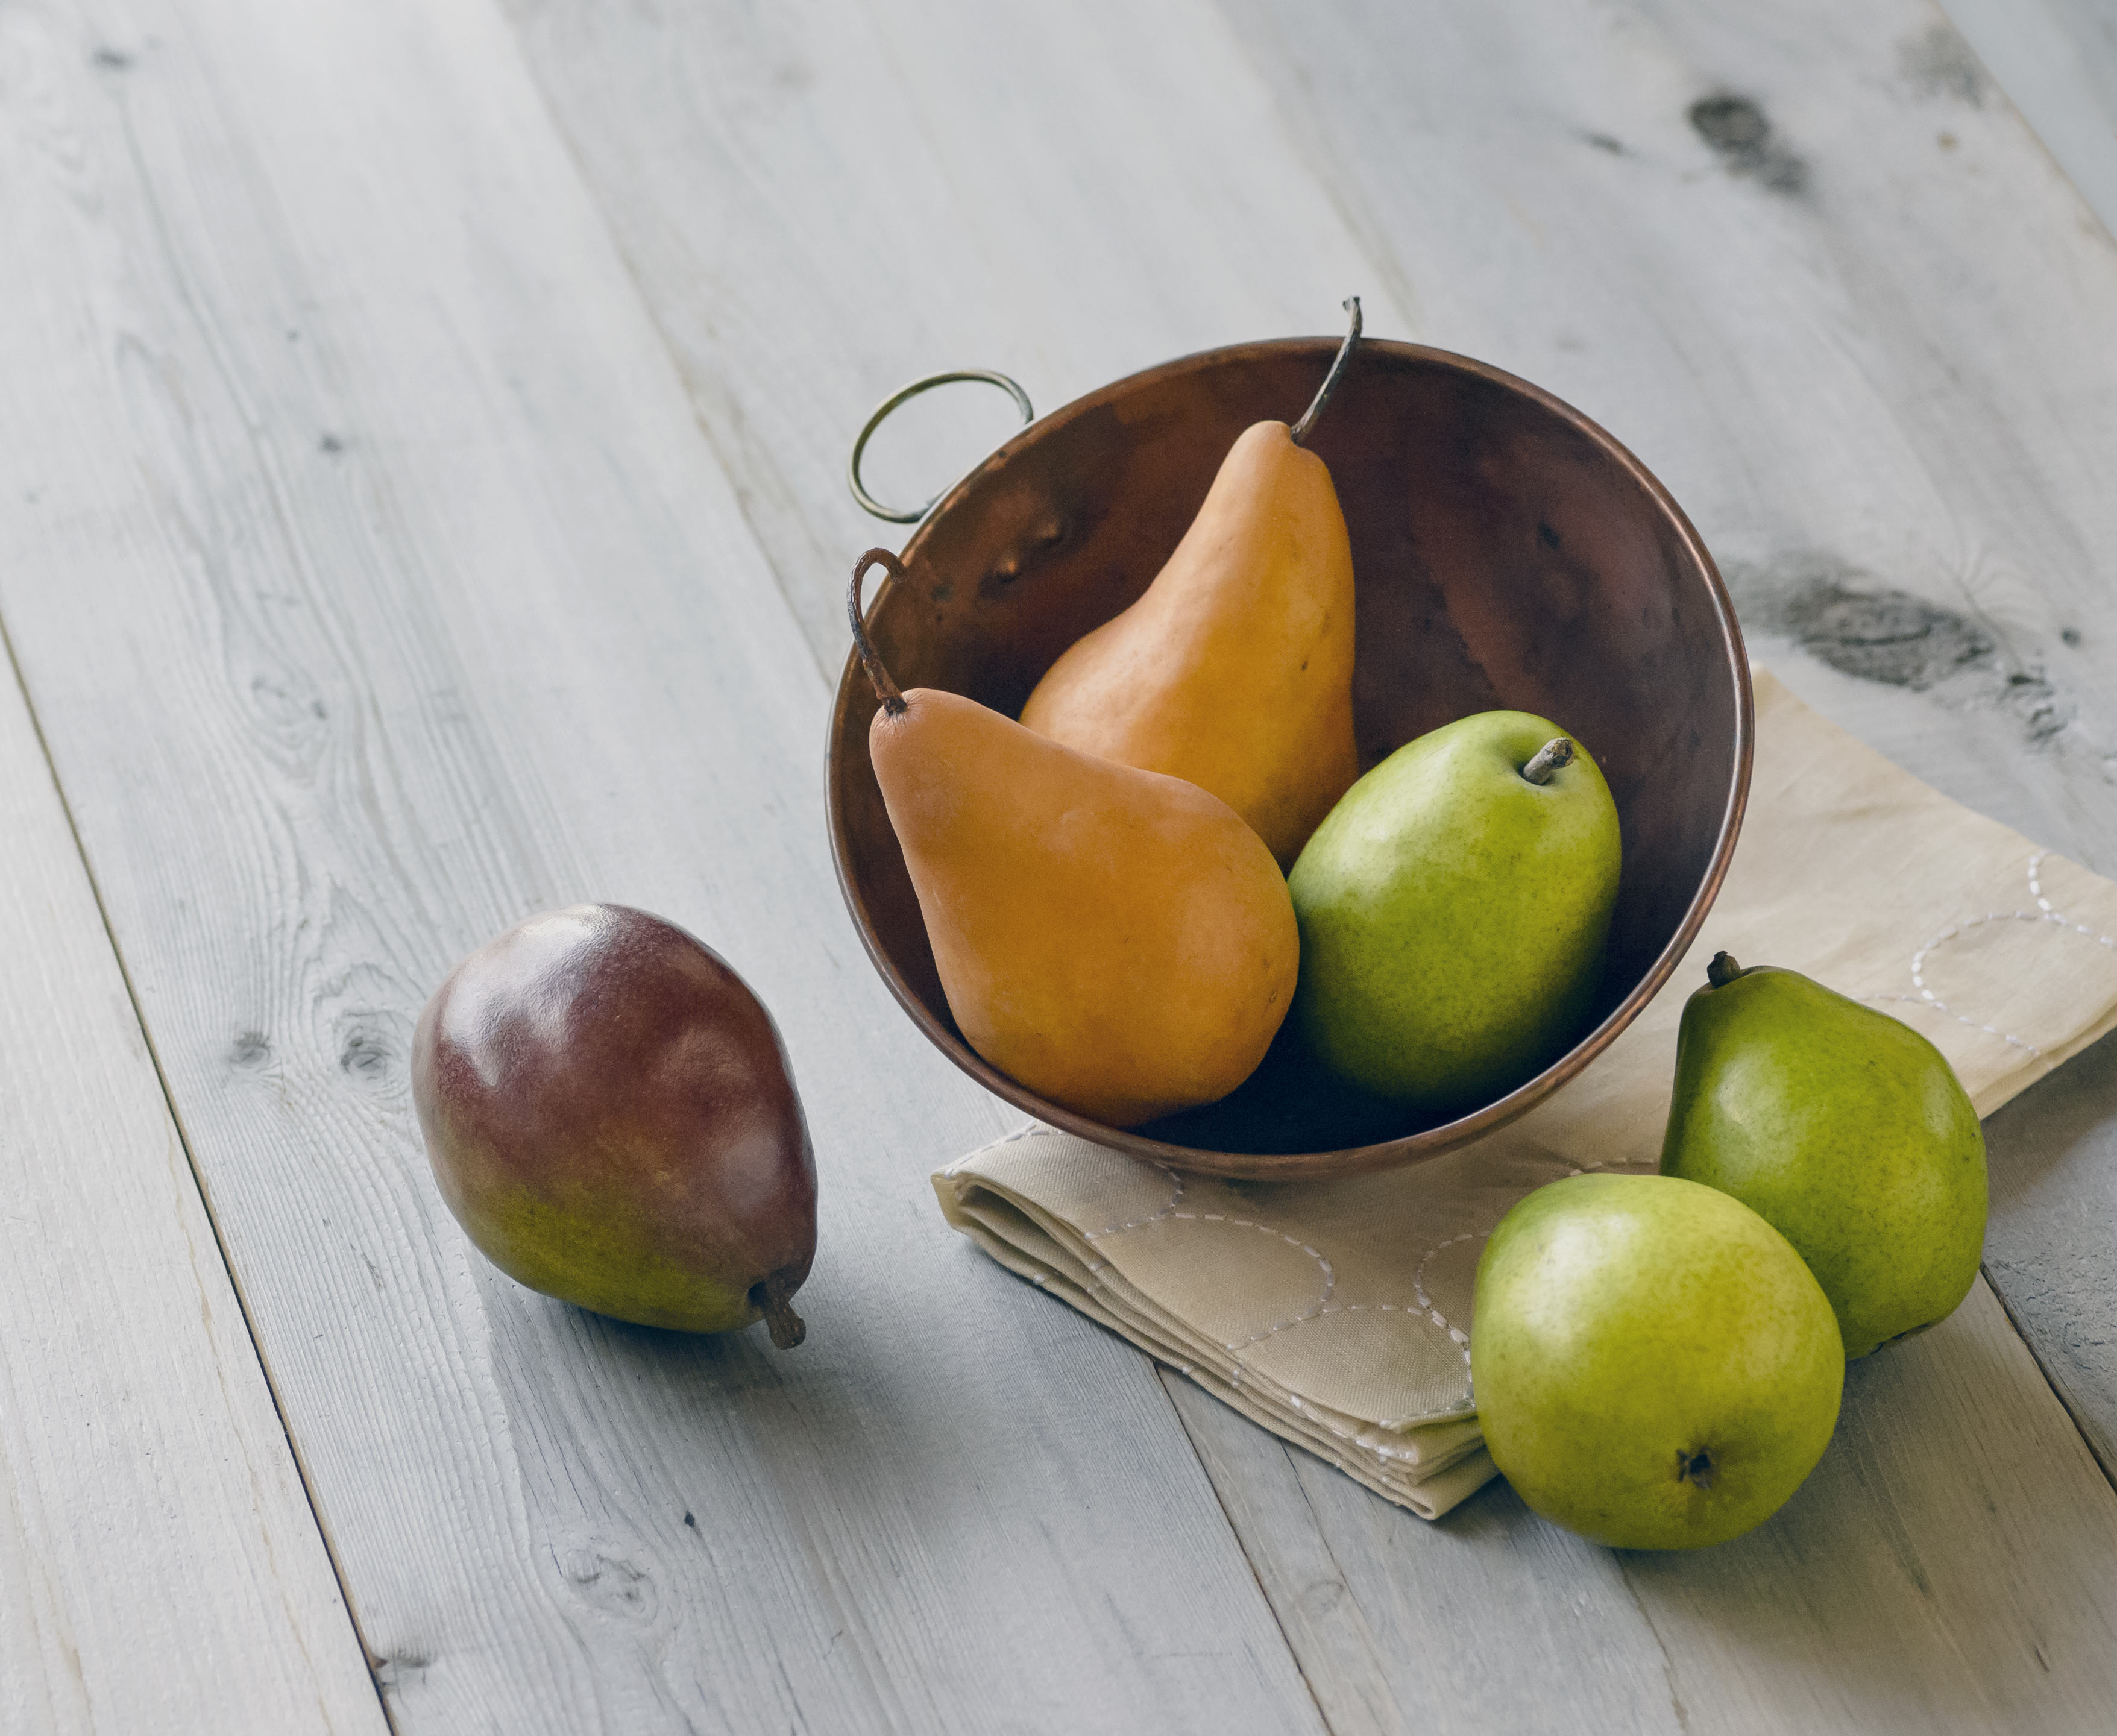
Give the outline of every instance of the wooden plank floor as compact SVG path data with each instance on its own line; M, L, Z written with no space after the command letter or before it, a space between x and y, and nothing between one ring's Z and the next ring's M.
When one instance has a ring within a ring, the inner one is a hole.
M2039 139L1929 0L1655 3L1086 0L1045 12L917 0L871 9L475 0L53 0L0 13L0 608L111 930L106 940L51 791L26 799L41 840L2 895L71 898L58 939L0 928L53 984L106 986L59 1013L132 1096L109 1127L65 1112L66 1073L0 1106L53 1152L113 1161L39 1211L139 1218L131 1294L164 1297L156 1355L233 1368L227 1408L192 1414L174 1379L134 1421L141 1489L198 1457L131 1610L164 1608L189 1566L212 1591L154 1632L196 1655L127 1670L122 1609L99 1612L73 1674L59 1624L107 1559L95 1521L52 1521L86 1468L36 1434L61 1414L9 1400L0 1445L0 1724L13 1729L371 1727L358 1651L396 1729L2089 1729L2117 1696L2116 1400L2117 1271L2099 1229L2117 1201L2117 1046L2104 1044L1994 1118L1990 1281L1946 1327L1853 1371L1833 1452L1787 1512L1746 1540L1694 1558L1619 1556L1542 1525L1498 1484L1441 1526L1414 1521L975 1258L934 1217L924 1174L1008 1120L915 1037L858 954L824 856L817 741L843 647L846 557L883 535L843 497L844 441L876 397L916 372L970 362L1017 372L1044 408L1183 349L1334 324L1340 296L1364 293L1372 330L1482 354L1580 403L1663 474L1723 558L1757 649L1806 698L1945 791L2115 874L2117 246L2059 164L2096 196L2091 85L2033 78ZM581 897L622 898L683 921L736 961L778 1013L818 1136L824 1214L808 1345L794 1355L616 1327L521 1292L469 1252L431 1189L405 1092L410 1023L449 959L528 911ZM877 487L918 498L1008 432L1003 403L941 394L877 448ZM50 1389L49 1343L88 1367L75 1415L122 1415L135 1365L54 1317L0 1379ZM2038 0L2044 35L2008 35L1961 0L2011 50L2100 27L2088 0ZM1 788L36 785L26 735L0 729ZM268 1494L240 1522L223 1515L238 1459ZM171 1106L214 1212L165 1157ZM114 938L168 1096L141 1050ZM48 1305L11 1278L10 1327ZM210 1669L249 1623L257 1654ZM311 1481L309 1517L272 1394Z
M871 536L845 502L833 432L904 376L953 362L1003 366L1055 401L1168 352L1259 330L1313 330L1349 282L1368 293L1370 329L1471 350L1551 385L1613 427L1672 483L1730 571L1758 647L1812 700L1944 788L2094 865L2117 870L2117 810L2105 782L2117 723L2100 670L2117 645L2116 501L2081 456L2117 435L2117 255L2074 192L1932 6L1337 7L1326 31L1307 7L1250 0L1141 18L1133 7L1081 6L1026 44L1012 22L942 0L891 8L888 29L723 6L652 15L556 0L523 16L527 48L722 450L737 450L751 520L828 662L843 656L835 575L815 532L842 521L842 548ZM1833 1467L1777 1525L1742 1545L1672 1567L1622 1564L1535 1526L1503 1489L1486 1495L1506 1571L1420 1530L1166 1378L1333 1728L1525 1726L1570 1727L1580 1695L1613 1725L1867 1729L1979 1727L2003 1714L2064 1721L2117 1688L2108 1655L2110 1490L1982 1289L1978 1305L1919 1350L1929 1387L1860 1371ZM2035 1264L2038 1346L2112 1314L2106 1261ZM1732 1653L1699 1609L1787 1611L1777 1638L1802 1670ZM2117 1175L2117 1149L2073 1144L2081 1177L2053 1198L2073 1248L2096 1236L2089 1180ZM1196 244L1197 214L1234 186L1254 201L1253 223L1303 237L1291 265L1224 219ZM1715 95L1750 103L1771 133L1750 161L1688 113ZM1907 609L1928 643L1870 656L1875 620ZM1995 1140L1998 1162L2048 1135L2029 1106ZM2068 1398L2117 1420L2117 1392L2075 1378ZM843 279L807 270L831 238L861 269ZM2071 1678L2046 1675L2035 1648L2064 1630ZM1076 113L1095 118L1080 149L1049 150ZM782 316L804 333L796 355L763 340ZM1569 1684L1563 1700L1525 1698L1522 1680ZM1906 1391L1925 1394L1921 1434L1906 1434ZM2018 1235L2002 1189L1995 1249ZM810 301L784 308L777 286L797 276ZM1987 1525L1964 1532L1963 1505L1990 1503Z
M1493 1484L1440 1526L1426 1525L1250 1424L1188 1383L1169 1383L1335 1732L1635 1730L1698 1733L2090 1730L2104 1727L2111 1689L2109 1637L2117 1616L2110 1504L2101 1474L1988 1290L1981 1284L1954 1318L1894 1357L1852 1364L1838 1434L1818 1471L1774 1521L1705 1555L1653 1555L1602 1550L1537 1521L1503 1484Z
M11 666L0 658L0 1727L12 1733L229 1729L374 1736L386 1726L297 1471L48 767Z
M2117 9L2106 0L1948 0L1950 16L1999 87L2012 99L2109 231L2117 231Z
M34 241L44 287L0 336L5 372L67 413L2 410L11 551L0 601L389 1706L399 1730L992 1729L1013 1724L1256 1732L1316 1728L1316 1709L1163 1391L1137 1354L973 1259L937 1219L924 1178L933 1155L991 1137L1002 1118L898 1017L846 930L822 842L819 732L828 695L497 13L475 6L144 2L122 11L57 8L10 44L38 110L18 118L0 187L0 229ZM694 1341L604 1323L518 1289L470 1253L434 1192L406 1094L405 1048L417 1009L450 958L529 911L590 895L664 911L726 951L778 1013L823 1160L823 1257L804 1300L809 1342L785 1360L757 1338Z

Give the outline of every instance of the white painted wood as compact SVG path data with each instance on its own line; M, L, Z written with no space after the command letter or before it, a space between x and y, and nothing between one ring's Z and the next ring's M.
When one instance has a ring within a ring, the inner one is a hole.
M1166 1383L1336 1736L1437 1736L1501 1731L1520 1736L1586 1731L1680 1736L1687 1725L1669 1697L1667 1660L1626 1590L1620 1558L1538 1520L1499 1482L1435 1524L1381 1500L1321 1460L1284 1443L1179 1376L1166 1374Z
M1945 90L1895 90L1884 50L1933 16L1879 8L1875 42L1800 25L1534 12L1358 13L1321 64L1312 12L1118 14L1047 27L896 11L883 25L790 13L866 108L708 74L743 39L732 21L620 36L615 79L582 14L524 12L524 37L777 570L767 572L671 390L574 183L531 121L536 106L472 8L285 17L232 5L63 25L12 13L3 215L30 235L35 294L1 338L10 379L44 383L1 410L0 586L282 1386L406 1728L457 1728L498 1707L514 1727L1180 1724L1307 1717L1135 1363L1016 1286L970 1265L929 1221L917 1177L936 1152L971 1143L989 1113L919 1051L837 921L815 838L819 686L770 592L773 578L835 664L835 400L782 441L762 412L842 376L856 415L902 375L962 358L898 355L853 333L819 362L768 317L835 269L863 199L897 213L832 292L901 348L920 316L1028 308L1063 385L1047 403L1178 349L1276 329L1371 262L1414 333L1507 359L1584 282L1598 321L1512 364L1625 422L1553 376L1619 313L1612 353L1578 366L1667 449L1649 453L1713 538L1749 538L1758 603L1813 574L1771 532L1855 528L1870 482L1877 547L1938 502L2009 544L2001 579L2101 527L2058 435L2094 435L2093 378L1930 358L1962 311L2024 294L2094 301L2099 266L1974 244L1995 210L2065 207L2063 187L2008 185L1944 222L1912 196L1909 256L1877 170L1851 204L1794 218L1683 131L1688 95L1739 76L1810 80L1871 124L1866 84L1916 118ZM401 1094L411 1013L454 950L537 903L595 890L664 907L721 944L766 990L787 1027L827 1165L813 1344L786 1362L608 1327L511 1292L466 1255L419 1166ZM1601 1723L1667 1728L1651 1667L1666 1643L1689 1717L1833 1706L1890 1680L1876 1636L1917 1609L1864 1554L1806 1536L1803 1596L1829 1595L1738 1646L1783 1581L1755 1567L1653 1581L1631 1617L1604 1558L1543 1531L1414 1532L1444 1566L1377 1549L1382 1600L1349 1627L1281 1614L1321 1679L1377 1683L1372 1724L1431 1692L1412 1632L1443 1616L1469 1622L1464 1670L1543 1659ZM1935 1645L1986 1636L1967 1576L2052 1553L2083 1623L2110 1608L2063 1442L2027 1388L2004 1456L1944 1452L2019 1373L2003 1339L1962 1337L1854 1458L1856 1517L1957 1523ZM1796 681L1945 787L2089 854L2098 845L2094 715L2036 748L2003 681L1927 698L1793 660ZM759 129L703 171L653 133L657 59ZM1628 192L1594 178L1640 166L1580 145L1565 95L1623 97L1609 112L1667 127L1667 160ZM1302 1505L1350 1501L1351 1523L1414 1524L1306 1461ZM2022 1475L1986 1524L1935 1461ZM1939 440L2024 442L2000 488ZM1773 318L1836 339L1835 372L1796 367ZM675 265L717 266L708 311L746 339L717 349ZM1937 263L1951 296L1932 330L1905 287ZM1860 438L1892 429L1914 458L1861 468ZM895 302L861 272L904 270L939 299ZM2096 589L2055 559L2053 612ZM1580 17L1617 19L1629 46L1582 42ZM1275 1539L1312 1563L1320 1521ZM1190 334L1188 309L1217 305L1225 328Z
M475 0L143 0L51 4L1 13L0 221L12 287L0 331L0 601L394 1721L401 1731L1315 1729L1316 1711L1183 1433L1144 1360L980 1262L937 1220L925 1178L934 1157L989 1138L1001 1118L892 1008L851 935L825 856L819 746L828 691L500 18ZM822 1244L798 1352L615 1327L519 1290L468 1250L433 1191L408 1101L404 1060L415 1013L452 958L529 911L588 896L661 910L724 950L777 1012L808 1105L822 1170Z
M382 1711L44 755L12 671L0 658L0 1728L16 1736L205 1730L261 1736L385 1731Z
M1728 569L1757 649L1802 695L1943 789L2108 872L2117 871L2116 506L2101 462L2117 433L2117 248L2009 107L1961 81L1962 48L1932 4L1445 5L1267 0L1149 8L1082 3L1045 21L942 0L867 8L604 8L574 0L514 0L525 48L825 667L843 656L837 586L846 554L890 534L855 515L839 481L843 443L876 395L917 371L967 361L1016 371L1045 407L1175 352L1288 330L1321 330L1344 289L1366 293L1371 329L1481 354L1553 388L1603 421L1671 483ZM1843 1437L1798 1506L1751 1544L1649 1571L1570 1542L1496 1492L1469 1514L1427 1530L1173 1380L1169 1386L1333 1728L1706 1729L1979 1727L2029 1707L2057 1727L2112 1687L2112 1500L2059 1408L1982 1293L1955 1324L1859 1373ZM2101 1340L2117 1327L2117 1296L2077 1267L2045 1316ZM1709 141L1692 105L1742 97L1769 125L1763 142ZM2019 1669L2047 1632L2067 1636L2048 1682ZM936 482L971 456L929 434L924 461ZM2092 1197L2058 1188L2053 1213Z
M574 0L510 0L527 49L820 660L834 674L843 655L842 577L850 552L898 534L858 513L842 482L845 446L874 401L913 374L965 362L1012 370L1045 409L1169 355L1241 338L1334 329L1340 294L1364 293L1371 330L1471 352L1534 378L1593 413L1653 464L1699 524L1736 587L1755 644L1803 696L1937 785L2106 871L2117 871L2116 502L2099 459L2117 436L2117 247L2006 103L1961 83L1965 51L1931 0L1598 5L1533 0L1469 7L1368 0L1183 0L1150 8L1097 0L1040 12L928 0L872 6L607 7ZM926 437L906 431L888 492L916 499L1008 432L1005 405L970 388L924 401ZM1990 646L1962 667L1907 653L1891 672L1930 686L1851 678L1802 646L1857 665L1857 637L1893 592L1930 607L1942 644ZM1695 102L1732 92L1755 100L1771 135L1754 154L1713 149L1686 115ZM1852 623L1815 621L1833 583L1856 595Z
M1990 1118L1986 1124L1995 1209L1986 1252L1986 1271L2106 1472L2117 1482L2117 1330L2113 1330L2109 1299L2117 1295L2117 1037L2106 1037Z
M1626 1556L1626 1579L1672 1660L1672 1686L1697 1731L1815 1730L1852 1733L2096 1729L2117 1698L2117 1663L2110 1641L2117 1610L2117 1506L2082 1440L2055 1405L2033 1360L1981 1280L1954 1317L1926 1335L1850 1365L1840 1429L1815 1475L1777 1519L1734 1546L1698 1556Z
M853 555L905 534L861 513L843 482L850 438L879 399L914 376L958 365L994 367L1017 376L1042 411L1174 354L1264 335L1343 330L1342 298L1363 293L1370 330L1401 335L1407 319L1324 186L1289 148L1284 119L1207 0L1073 0L1060 7L980 6L958 0L610 8L579 0L507 0L560 125L579 157L773 568L833 681L846 653L843 583ZM1012 407L989 388L957 386L918 401L877 436L866 474L883 499L924 500L1013 431Z
M1620 1554L1591 1546L1537 1519L1499 1482L1437 1526L1424 1525L1173 1377L1168 1380L1335 1732L1507 1732L1873 1733L2101 1729L2117 1684L2110 1641L2117 1598L2117 1505L2094 1461L1982 1281L1956 1316L1930 1333L1852 1365L1838 1435L1810 1480L1774 1520L1734 1544L1695 1554Z
M2117 438L2117 247L2006 104L1967 99L1947 69L1964 57L1938 9L1921 0L1584 7L1534 3L1458 10L1347 3L1336 31L1303 28L1303 9L1266 0L1228 0L1252 55L1345 201L1422 286L1423 336L1483 355L1545 383L1602 420L1656 469L1689 510L1728 573L1758 645L1796 686L1927 778L2108 871L2117 868L2117 703L2105 675L2117 651L2117 505L2097 457ZM1938 613L1918 649L1872 655L1856 643L1875 611L1856 604L1851 634L1814 617L1833 584L1866 598L1900 592ZM1749 100L1771 131L1750 150L1714 149L1688 113L1699 100L1730 95ZM1853 681L1789 649L1803 632L1841 667L1885 668L1899 680ZM1992 647L1949 677L1947 648Z
M2106 0L1944 0L1953 23L2108 229L2117 232L2117 9ZM1982 100L1990 95L1972 77L1963 81Z

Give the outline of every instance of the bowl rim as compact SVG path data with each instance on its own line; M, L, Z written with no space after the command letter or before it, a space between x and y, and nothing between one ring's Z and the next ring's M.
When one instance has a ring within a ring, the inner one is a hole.
M1730 595L1704 539L1672 496L1642 461L1587 414L1536 385L1488 363L1447 350L1399 340L1363 339L1360 347L1438 367L1525 398L1578 432L1616 463L1658 507L1704 577L1736 688L1735 771L1707 869L1675 932L1623 1000L1558 1059L1500 1098L1446 1123L1386 1141L1331 1150L1269 1154L1230 1153L1174 1144L1101 1123L1041 1097L984 1060L926 1007L880 945L865 898L849 873L849 838L838 782L846 771L837 751L863 671L856 650L849 649L831 714L826 744L826 805L834 872L867 957L906 1013L936 1048L982 1086L1040 1121L1097 1144L1172 1170L1257 1181L1362 1174L1431 1160L1476 1140L1527 1113L1595 1060L1667 983L1700 930L1727 875L1746 807L1754 760L1755 708L1749 661ZM1020 450L1127 393L1183 375L1273 355L1335 353L1340 337L1307 337L1255 340L1192 353L1119 378L1027 424L971 469L933 504L906 540L899 558L908 570L931 529L990 472ZM875 619L896 583L886 578L869 602L866 619Z

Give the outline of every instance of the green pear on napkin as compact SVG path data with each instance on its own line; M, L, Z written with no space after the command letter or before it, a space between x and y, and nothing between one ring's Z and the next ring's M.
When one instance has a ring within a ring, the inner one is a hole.
M1462 1503L1495 1472L1479 1442L1468 1360L1474 1274L1488 1235L1519 1198L1581 1169L1651 1172L1663 1147L1682 1002L1666 994L1650 1003L1594 1064L1522 1119L1432 1163L1260 1188L1178 1174L1049 1129L999 1141L943 1168L934 1184L949 1224L1042 1293L1103 1323L1261 1424L1412 1512L1432 1517ZM1810 709L1765 671L1756 672L1756 761L1741 843L1710 921L1717 939L1739 954L1773 958L1898 1013L1936 1044L1981 1113L1989 1113L2117 1026L2117 886L1939 794Z
M1976 1112L1945 1059L1928 1040L1897 1019L1837 994L1793 970L1742 967L1721 952L1683 1012L1661 1171L1717 1188L1754 1208L1800 1251L1837 1312L1847 1358L1856 1358L1947 1317L1966 1295L1978 1270L1988 1210L1985 1146Z

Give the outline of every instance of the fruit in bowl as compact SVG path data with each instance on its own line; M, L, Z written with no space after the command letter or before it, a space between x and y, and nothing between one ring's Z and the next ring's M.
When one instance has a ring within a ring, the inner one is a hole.
M855 570L850 606L857 639L883 703L870 724L872 762L912 880L951 1011L971 1046L1010 1076L1064 1106L1120 1128L1225 1096L1251 1073L1266 1053L1292 999L1298 968L1298 939L1284 883L1267 847L1227 804L1188 782L1077 752L958 695L929 689L899 692L865 637L859 603L860 583L870 562L895 567L894 556L876 549Z
M1303 943L1301 977L1293 1013L1297 1031L1326 1069L1363 1089L1441 1118L1503 1094L1556 1059L1578 1038L1601 981L1607 935L1619 887L1619 818L1599 769L1557 724L1520 712L1493 711L1458 720L1409 742L1357 783L1305 847L1289 881Z
M1351 690L1354 660L1354 578L1349 535L1326 464L1304 445L1350 358L1362 328L1358 298L1352 298L1349 334L1314 402L1294 426L1271 419L1253 423L1234 442L1183 538L1137 602L1074 643L1039 681L1020 714L1023 726L1102 759L1180 777L1221 797L1252 825L1284 869L1358 773Z
M1355 599L1349 537L1326 465L1304 446L1344 375L1362 332L1357 298L1348 335L1308 409L1294 426L1262 420L1238 436L1179 545L1136 603L1067 648L1031 692L1017 725L961 695L896 686L867 632L860 584L873 565L905 575L888 551L871 550L855 569L847 607L859 655L876 693L869 751L955 1023L984 1059L1056 1103L1121 1129L1218 1101L1244 1083L1266 1055L1286 1008L1285 967L1299 956L1298 1038L1326 1069L1358 1089L1438 1115L1506 1092L1553 1059L1577 1036L1597 990L1618 879L1617 815L1599 769L1556 727L1525 714L1493 711L1430 732L1358 781L1351 695ZM1226 821L1244 822L1292 876L1299 933L1290 943L1281 914L1287 900Z
M1601 977L1567 1050L1529 1078L1440 1123L1402 1100L1376 1099L1310 1065L1285 1029L1252 1078L1225 1098L1127 1129L1071 1107L982 1054L949 998L921 897L874 770L876 692L857 654L848 660L832 723L828 790L833 850L849 912L883 981L936 1049L987 1087L1043 1120L1153 1162L1252 1179L1356 1172L1435 1155L1511 1120L1575 1075L1635 1015L1672 968L1717 892L1740 819L1750 746L1746 667L1731 611L1704 547L1666 492L1602 430L1533 386L1460 356L1363 337L1328 407L1299 450L1275 450L1274 466L1315 455L1344 519L1355 584L1352 715L1361 762L1372 764L1449 722L1505 706L1540 716L1592 750L1621 822L1625 864ZM1211 694L1195 714L1239 734L1251 722L1245 664L1191 654L1211 636L1190 612L1141 607L1179 575L1174 554L1209 519L1201 504L1238 473L1233 450L1314 392L1342 344L1308 339L1243 344L1176 361L1115 383L1037 421L964 478L921 521L865 626L902 688L950 691L1013 718L1080 644L1121 618L1174 624L1139 679ZM1234 594L1218 580L1187 591L1190 601ZM1263 663L1278 651L1266 634L1249 649Z

